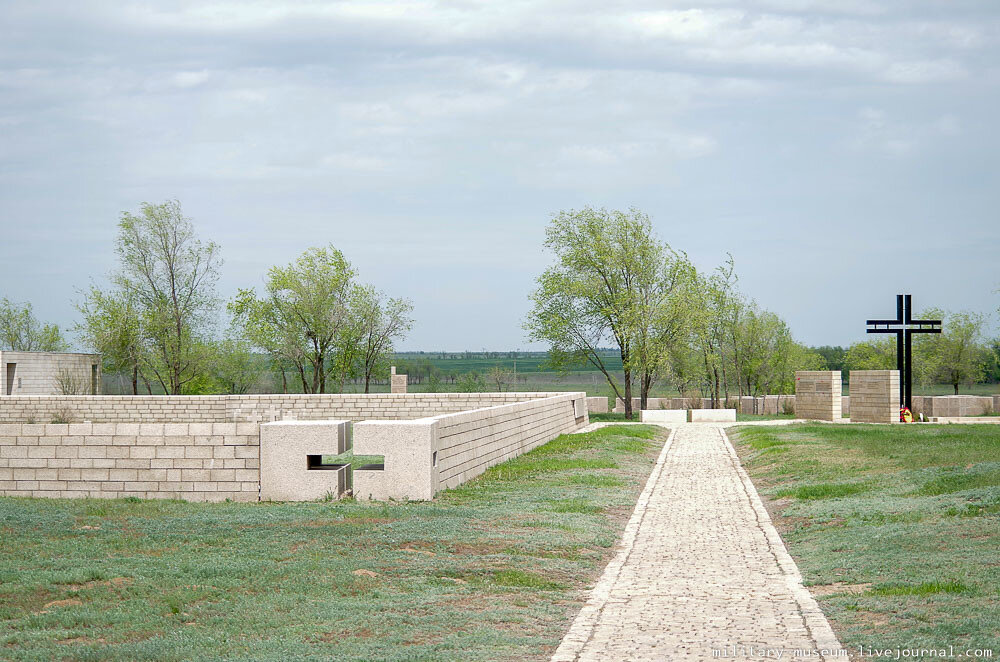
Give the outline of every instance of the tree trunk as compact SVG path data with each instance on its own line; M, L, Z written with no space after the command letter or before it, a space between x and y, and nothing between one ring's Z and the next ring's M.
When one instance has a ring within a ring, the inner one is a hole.
M133 395L138 395L138 364L133 365L132 372L132 391Z
M632 393L631 370L627 366L624 370L624 404L625 416L627 420L632 420L633 416L632 407Z

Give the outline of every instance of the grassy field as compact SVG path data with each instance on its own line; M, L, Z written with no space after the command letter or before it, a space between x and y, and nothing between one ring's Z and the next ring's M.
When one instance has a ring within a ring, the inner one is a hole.
M989 649L1000 653L1000 425L840 426L805 424L782 427L741 428L732 435L745 465L768 504L777 525L811 589L845 645L857 652L858 648L922 648Z
M632 425L559 438L429 502L376 504L351 501L291 504L214 504L129 500L60 500L0 498L0 658L15 660L184 660L243 659L266 660L542 660L551 654L610 555L665 437L663 429Z

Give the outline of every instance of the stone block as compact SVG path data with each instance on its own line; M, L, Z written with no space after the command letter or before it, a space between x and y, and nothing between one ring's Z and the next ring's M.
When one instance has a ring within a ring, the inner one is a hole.
M693 423L702 422L736 422L736 409L692 409L688 411L688 421Z
M900 378L898 370L863 370L859 371L850 371L849 380L851 399L851 422L886 423L895 423L899 421L899 392Z
M681 409L655 409L651 410L641 410L640 415L640 422L657 423L683 423L687 421L688 415L687 410Z
M353 484L354 496L358 499L386 500L391 499L432 500L437 489L438 451L438 422L434 419L422 419L413 421L363 421L354 425L354 453L360 455L381 455L385 459L381 469L355 469L353 473Z
M260 425L260 496L262 500L287 501L307 501L320 499L329 494L339 497L347 490L349 466L343 465L333 468L323 468L316 458L325 455L338 455L350 448L351 425L349 421L337 420L333 421L279 421Z
M599 396L601 397L586 397L587 408L589 413L608 413L609 409L608 397Z
M794 405L796 417L805 419L830 421L839 420L842 416L842 384L840 371L795 371L796 389Z
M407 375L403 374L397 374L395 366L392 366L390 377L391 382L390 387L390 392L394 394L403 394L407 393Z

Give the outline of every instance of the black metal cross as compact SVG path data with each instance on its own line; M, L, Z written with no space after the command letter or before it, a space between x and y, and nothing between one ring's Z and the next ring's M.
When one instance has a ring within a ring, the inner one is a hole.
M900 373L900 403L912 412L912 374L911 367L912 333L942 333L941 320L912 320L911 295L905 295L899 294L897 298L897 315L895 320L867 320L867 333L895 334L897 341L897 366Z

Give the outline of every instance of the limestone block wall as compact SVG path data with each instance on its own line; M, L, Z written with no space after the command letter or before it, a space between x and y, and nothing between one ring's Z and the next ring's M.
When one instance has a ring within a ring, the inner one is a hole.
M355 470L353 479L355 497L363 499L431 499L438 490L456 486L480 474L490 466L517 456L589 422L584 392L560 394L528 401L407 421L365 421L354 425L354 453L361 455L384 455L385 462L383 470Z
M851 415L851 422L888 423L896 423L899 419L899 370L864 370L862 371L850 371Z
M840 420L842 411L842 384L840 371L796 371L795 415L799 418L830 421Z
M65 396L57 395L15 396L0 398L0 422L22 422L49 423L55 419L71 422L266 422L287 419L306 420L339 419L355 420L378 419L398 420L409 419L499 405L553 395L549 393L508 392L502 393L342 394L294 394L182 396Z
M22 352L2 351L0 355L0 397L28 395L62 394L67 386L80 395L100 392L101 374L101 356L97 354L37 352ZM61 384L59 379L62 375L66 377Z
M922 413L927 417L931 416L940 417L957 417L980 416L997 411L994 406L994 396L951 395L953 396L916 396L912 397L914 413Z
M504 392L500 393L404 393L356 394L319 394L315 395L285 394L225 396L225 414L223 420L242 422L267 422L284 419L307 420L341 419L354 421L373 420L408 420L547 397L554 393L522 392Z
M56 419L76 423L85 422L161 423L184 422L226 422L226 396L82 396L38 395L0 398L0 422L20 422L49 423Z
M587 410L581 401L585 396L584 392L436 417L438 425L438 490L454 487L482 473L489 467L517 456L590 422Z
M727 402L723 396L720 408L735 408L744 413L771 414L784 413L788 410L794 410L795 396L791 395L739 396L731 395ZM712 402L710 398L703 398L666 397L662 398L647 398L647 409L712 409ZM616 398L615 413L624 413L624 404L622 398ZM640 398L633 398L633 411L640 411Z
M26 424L0 424L0 495L67 498L76 497L115 498L129 496L144 498L180 498L192 501L257 501L259 488L259 426L252 424L220 423L154 423Z
M587 397L586 401L587 403L587 408L589 413L608 413L609 409L608 398L603 396L598 397Z

